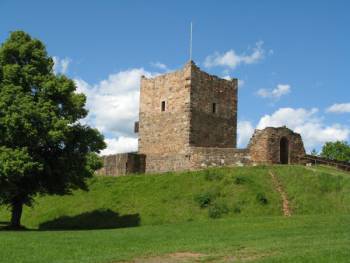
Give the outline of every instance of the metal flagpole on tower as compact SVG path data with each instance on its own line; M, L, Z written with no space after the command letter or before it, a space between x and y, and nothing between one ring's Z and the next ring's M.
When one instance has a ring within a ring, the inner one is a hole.
M192 29L193 31L192 26L192 22L191 20L190 29L190 61L192 61Z

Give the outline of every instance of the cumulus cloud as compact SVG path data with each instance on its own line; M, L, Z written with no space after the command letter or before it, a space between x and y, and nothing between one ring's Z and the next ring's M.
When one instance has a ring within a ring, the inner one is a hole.
M143 75L150 78L153 74L141 68L136 68L109 75L108 78L96 84L92 85L81 79L76 79L77 91L84 93L87 97L87 106L89 113L87 118L83 121L98 129L107 136L106 142L109 147L103 153L121 152L128 151L135 148L137 144L136 136L133 132L134 123L138 118L140 77Z
M106 138L105 141L107 145L107 148L102 151L101 154L103 155L107 155L119 153L129 152L133 152L137 151L138 145L138 138L120 136L122 137L116 138Z
M60 74L65 74L68 70L68 68L70 64L72 61L70 58L66 57L62 59L57 56L55 56L52 58L54 62L54 70L55 74L62 73Z
M238 134L237 144L238 148L242 148L246 147L251 137L254 132L254 128L250 121L239 121L237 125L237 136Z
M350 113L350 103L339 103L334 104L328 108L327 107L326 112L333 113Z
M262 46L263 46L263 41L259 41L252 50L250 54L238 54L232 49L226 52L221 54L218 52L216 52L212 55L207 56L204 62L204 66L208 68L217 66L226 67L233 69L242 64L251 64L256 63L263 59L265 55L265 51Z
M297 109L289 108L281 108L270 115L266 115L261 118L257 126L258 129L262 129L266 127L279 127L285 125L289 128L301 134L306 148L308 151L315 147L322 145L326 142L331 141L341 140L345 140L349 139L350 131L349 127L343 126L339 124L335 124L329 125L324 124L323 119L318 116L318 109L314 108L309 110L301 108Z
M160 62L151 62L150 65L155 68L165 71L169 71L169 68L167 67L168 66Z
M257 95L263 98L266 98L279 99L281 96L289 94L291 92L291 88L290 85L286 84L278 84L277 87L271 90L267 89L259 89L257 93Z

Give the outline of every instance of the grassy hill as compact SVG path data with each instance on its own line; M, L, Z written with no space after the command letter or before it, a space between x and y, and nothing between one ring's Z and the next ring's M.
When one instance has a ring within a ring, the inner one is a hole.
M260 166L255 167L220 168L188 173L171 173L160 175L127 176L118 178L106 177L97 177L90 179L90 192L76 191L70 196L55 196L37 197L35 207L24 209L23 224L33 230L20 232L0 231L0 262L33 263L56 262L84 263L137 262L334 262L347 262L350 257L350 174L326 167L278 166ZM288 200L291 217L283 216L281 191L277 191L278 185ZM1 207L0 214L0 226L8 221L10 212Z
M36 198L35 208L25 208L22 222L26 227L44 229L87 229L112 228L143 225L153 225L208 220L208 218L232 218L256 216L273 216L282 215L282 206L281 197L272 181L269 172L273 172L280 182L289 200L292 215L331 214L346 214L350 212L350 175L330 168L321 167L315 168L307 168L300 166L259 166L255 167L220 168L194 172L159 174L161 175L134 175L122 177L96 177L89 180L90 192L76 191L70 196L48 196ZM9 211L1 207L0 214L0 222L9 220Z

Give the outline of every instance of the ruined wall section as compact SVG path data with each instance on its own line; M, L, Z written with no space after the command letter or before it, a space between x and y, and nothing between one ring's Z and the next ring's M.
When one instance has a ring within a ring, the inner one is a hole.
M192 68L191 75L191 119L190 142L190 146L205 147L211 147L232 148L236 148L237 132L237 93L238 83L237 79L227 80L208 74L200 70L195 64L191 64Z
M103 168L102 168L96 172L100 175L115 176L120 176L135 173L145 173L145 167L146 159L145 155L141 155L136 153L122 153L120 154L107 155L102 157L103 163Z
M276 164L281 163L280 156L280 142L282 138L286 138L288 142L288 150L289 164L296 164L300 162L300 157L305 156L305 151L302 139L300 134L296 133L289 129L285 127L276 128L272 127L268 127L263 130L256 130L249 142L248 148L252 163L259 163Z

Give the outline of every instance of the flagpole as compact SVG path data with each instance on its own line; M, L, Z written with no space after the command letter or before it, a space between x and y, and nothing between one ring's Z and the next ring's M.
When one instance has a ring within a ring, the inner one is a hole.
M193 30L192 26L192 22L191 20L190 29L190 61L192 61L192 30Z

